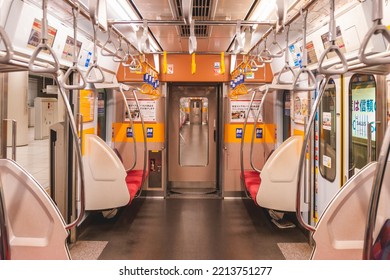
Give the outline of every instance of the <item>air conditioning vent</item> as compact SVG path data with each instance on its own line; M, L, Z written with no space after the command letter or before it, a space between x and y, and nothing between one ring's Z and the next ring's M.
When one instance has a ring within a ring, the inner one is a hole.
M211 10L213 0L193 0L193 10L192 15L194 20L210 20ZM208 37L209 26L205 25L195 25L195 37ZM190 25L180 26L180 36L187 39L190 35ZM177 13L181 19L183 18L182 7L182 0L176 0L176 5Z

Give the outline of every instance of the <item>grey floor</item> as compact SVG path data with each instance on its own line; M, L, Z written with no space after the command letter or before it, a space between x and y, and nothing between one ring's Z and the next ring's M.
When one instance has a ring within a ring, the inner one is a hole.
M107 260L174 260L237 259L242 260L251 259L255 260L262 259L278 260L287 258L279 244L301 244L307 249L307 238L300 228L284 229L279 229L270 221L267 213L255 205L251 200L231 199L179 199L174 198L166 199L138 198L129 206L125 208L114 218L110 220L106 220L96 213L89 216L83 227L79 231L79 242L92 241L107 242L97 258Z

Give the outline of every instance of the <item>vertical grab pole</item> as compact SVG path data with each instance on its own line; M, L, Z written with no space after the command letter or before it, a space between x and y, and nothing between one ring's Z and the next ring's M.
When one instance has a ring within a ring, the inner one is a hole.
M255 167L253 160L253 156L254 142L256 132L256 128L260 115L263 116L263 109L266 97L267 97L269 90L269 89L267 86L264 95L263 93L261 104L260 102L259 108L255 117L254 124L254 128L252 134L251 142L250 155L250 163L252 168L259 173L261 173L262 170Z
M78 139L78 133L76 124L69 101L64 90L62 86L59 86L59 91L65 105L65 109L68 116L71 130L73 138L75 144L76 156L78 163L78 169L80 177L80 200L81 204L80 207L80 211L76 220L69 224L64 227L68 230L74 227L80 223L83 218L85 210L85 183L84 168L82 158L82 154L80 145ZM60 85L60 77L56 76L55 79L56 83Z
M368 122L366 127L367 131L367 164L371 162L372 160L372 133L371 135L372 122Z
M3 121L1 137L1 150L2 158L5 159L7 158L7 138L8 130L7 126L8 124L7 119L4 119Z
M248 109L246 113L246 116L244 121L242 134L240 150L240 158L241 176L241 182L243 186L244 187L245 187L245 183L244 172L245 170L244 165L243 152L244 144L244 140L247 123L251 109L254 99L255 99L256 91L253 91L252 95ZM245 189L246 191L246 188Z
M12 158L15 162L16 160L16 146L17 130L17 124L16 120L11 120L12 124Z
M2 182L0 179L0 243L0 260L10 260L11 258L10 249L10 245L7 228L5 201L4 196Z
M363 260L370 260L372 254L373 236L380 198L381 193L387 164L390 150L390 127L388 127L386 131L379 156L375 175L372 187L370 202L369 207L369 212L367 218L365 234L364 238L363 255Z
M144 122L142 114L140 107L138 98L135 90L133 90L133 95L135 99L137 107L140 113L140 116L143 134L144 146L144 156L143 173L141 185L141 190L146 178L146 174L147 156L147 139L146 135Z
M132 135L134 146L133 144L134 150L134 162L132 166L128 169L126 169L126 172L128 172L134 169L136 165L137 159L137 155L136 138L134 124L133 118L132 118L130 109L128 105L127 104L127 100L125 95L123 91L122 85L120 85L119 89L126 108L126 110L129 116L130 127L132 128Z
M307 123L306 128L306 133L305 133L300 155L298 169L297 191L296 202L296 215L299 223L307 230L313 232L315 231L315 228L305 222L302 217L301 212L301 184L302 170L305 158L305 153L309 138L310 132L314 122L316 112L318 108L323 95L325 91L326 86L329 80L330 76L327 76L321 80L325 82L320 85L319 93L312 107L310 116Z
M7 138L8 130L8 122L11 121L12 125L12 145L11 143L12 151L12 160L16 161L16 146L17 128L17 124L16 120L12 119L4 119L3 122L2 141L2 152L3 158L7 158L7 146L8 136Z

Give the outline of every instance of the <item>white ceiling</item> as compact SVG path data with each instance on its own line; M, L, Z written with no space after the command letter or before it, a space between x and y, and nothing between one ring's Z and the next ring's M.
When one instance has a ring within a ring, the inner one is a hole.
M124 20L121 16L124 11L113 10L112 7L113 2L122 2L122 5L127 5L128 9L138 16L132 20L166 21L183 20L183 17L179 15L176 9L176 5L189 0L106 0L108 4L107 14L107 18L113 20ZM201 3L198 5L210 4L210 11L208 19L204 17L200 18L193 15L194 20L208 20L213 21L217 20L234 22L248 20L255 21L254 17L259 14L259 10L273 0L192 0L194 4ZM151 41L155 41L157 51L178 52L188 53L188 36L181 36L181 26L176 25L157 25L156 24L149 24L149 32ZM234 39L236 32L236 26L233 24L224 26L218 25L208 26L207 37L197 37L197 52L212 53L218 53L224 51L228 51ZM329 18L329 0L317 0L317 2L312 6L308 15L308 25L309 29L314 26L313 21L317 23L322 21L326 22ZM53 0L49 0L49 12L59 18L65 23L72 25L71 7L65 1ZM135 30L139 27L137 26L128 24L115 25L115 28L123 34L128 41L135 46L138 46ZM297 13L310 0L286 0L290 7L288 10L288 18ZM254 30L251 43L251 49L257 43L262 36L269 28L268 26L260 26ZM91 24L84 16L79 16L79 28L87 35L93 34ZM336 11L346 4L357 0L336 0ZM299 18L292 28L298 30L302 27ZM36 5L41 6L41 0L24 0ZM270 18L276 21L276 15L275 10L273 7ZM78 0L84 7L88 7L88 0ZM98 34L102 40L108 37L105 33Z

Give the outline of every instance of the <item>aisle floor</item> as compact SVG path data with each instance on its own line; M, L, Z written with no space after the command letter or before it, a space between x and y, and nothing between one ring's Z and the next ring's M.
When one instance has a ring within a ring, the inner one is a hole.
M107 220L97 213L91 214L79 231L79 242L94 241L107 242L97 258L107 260L190 260L223 259L251 260L264 259L277 260L296 257L287 257L282 252L284 247L294 253L294 244L298 244L296 253L299 259L309 259L311 249L307 243L307 238L300 228L284 229L279 229L270 221L267 213L249 200L245 199L168 199L138 198L129 206L120 211L114 219Z

